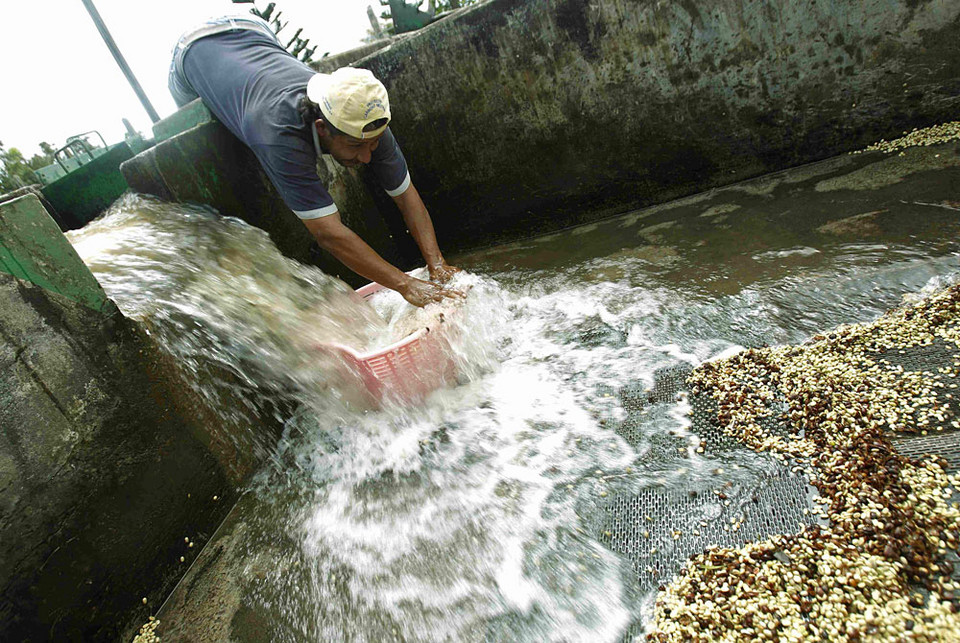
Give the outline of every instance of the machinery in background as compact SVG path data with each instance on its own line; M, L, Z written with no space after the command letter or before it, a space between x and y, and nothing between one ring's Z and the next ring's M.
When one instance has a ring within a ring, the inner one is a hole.
M123 118L126 131L123 141L109 146L98 131L90 131L69 137L64 145L56 150L53 163L34 171L40 182L40 190L52 215L63 230L80 228L95 217L127 190L128 186L119 169L120 164L152 145L154 141L145 139Z

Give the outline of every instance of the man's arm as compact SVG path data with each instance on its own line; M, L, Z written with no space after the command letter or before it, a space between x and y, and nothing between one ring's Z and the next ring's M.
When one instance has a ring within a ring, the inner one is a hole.
M452 296L459 296L458 292L446 289L432 283L416 279L411 277L386 261L356 234L342 223L339 213L312 219L303 219L304 224L317 240L318 244L356 273L370 280L397 291L411 304L421 306Z
M460 269L448 265L445 261L438 246L431 218L415 186L411 182L408 188L400 195L392 197L400 210L407 227L416 242L427 265L431 279L442 283L446 281Z

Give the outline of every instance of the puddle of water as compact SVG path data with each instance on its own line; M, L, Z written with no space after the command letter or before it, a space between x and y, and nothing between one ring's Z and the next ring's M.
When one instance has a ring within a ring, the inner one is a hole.
M615 494L653 487L678 490L711 488L721 464L728 480L744 484L761 473L765 462L689 453L683 461L656 455L659 438L690 438L683 400L642 418L635 427L643 439L632 447L615 430L627 417L620 390L649 387L658 368L697 364L743 347L798 341L836 324L874 318L914 291L957 278L960 223L955 211L915 204L946 201L958 179L955 168L911 175L907 181L869 192L816 192L813 187L825 174L805 168L804 180L785 178L769 189L718 191L679 207L636 213L579 230L457 257L470 289L458 351L463 372L460 385L434 394L421 406L362 413L341 402L320 365L305 366L298 333L309 323L288 318L310 301L305 319L344 295L337 284L288 265L280 278L257 283L259 273L277 275L283 261L266 245L257 245L256 270L242 271L222 301L222 283L170 311L171 296L141 296L136 282L103 282L124 310L123 292L144 304L144 317L160 337L169 317L175 330L220 328L218 360L266 340L272 367L259 370L239 366L254 395L271 388L266 380L281 372L307 370L311 376L297 379L298 410L286 418L284 438L232 519L232 553L191 574L190 586L207 577L223 630L236 641L301 641L305 640L614 641L648 613L651 594L640 590L631 561L605 547L596 530L597 517ZM184 640L203 638L212 626L182 587L160 619ZM875 210L868 235L817 231L827 223ZM240 313L247 296L270 298L278 315L255 317ZM347 323L354 310L335 306L324 332ZM204 222L229 236L247 234L237 222ZM190 251L160 234L170 245L166 257ZM83 242L108 246L92 229ZM375 332L376 319L369 328L354 323L349 332ZM278 284L287 280L306 282L292 291ZM196 262L223 263L213 251ZM185 291L207 282L194 276ZM266 327L235 329L242 322Z

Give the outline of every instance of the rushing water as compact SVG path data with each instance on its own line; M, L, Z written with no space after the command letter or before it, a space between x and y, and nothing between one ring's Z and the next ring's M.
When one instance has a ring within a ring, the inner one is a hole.
M721 193L459 258L468 292L457 350L462 380L415 407L391 406L375 412L351 406L309 346L332 339L370 346L389 336L390 328L334 280L281 258L260 232L200 210L130 198L73 238L80 251L122 310L145 321L160 343L195 373L201 389L211 361L234 375L248 396L274 396L278 380L298 407L286 417L284 437L231 518L232 557L219 573L213 611L182 606L187 613L160 615L190 631L247 641L388 640L515 641L614 641L648 614L650 595L639 590L632 564L604 547L596 532L596 517L612 495L648 487L701 488L717 473L715 456L688 451L683 458L645 458L661 434L687 435L684 401L642 421L640 445L630 445L614 430L626 417L619 390L649 386L657 368L701 362L744 346L796 342L839 323L873 318L913 293L957 278L959 212L946 200L953 174L867 195L758 188ZM767 465L762 458L738 461L728 475L748 479Z

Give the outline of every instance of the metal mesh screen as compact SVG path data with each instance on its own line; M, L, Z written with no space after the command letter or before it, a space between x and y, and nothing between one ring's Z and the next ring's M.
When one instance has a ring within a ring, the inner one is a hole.
M960 432L952 431L944 432L938 434L925 436L918 436L894 439L893 444L897 451L904 455L911 457L920 457L927 454L934 454L943 457L948 465L947 469L951 474L960 471Z
M668 583L690 557L710 546L739 546L777 534L794 533L804 524L826 523L813 513L815 492L802 474L793 473L790 464L776 463L772 472L758 477L755 483L723 488L720 495L714 492L650 489L634 494L616 496L605 507L597 528L600 540L632 562L641 589L649 590ZM735 458L745 448L735 439L723 434L716 420L717 406L707 394L690 395L685 381L691 369L682 365L656 371L651 389L632 383L618 392L627 417L615 430L639 451L637 466L679 459L689 443L677 437L647 429L685 394L691 407L691 432L700 438L706 455ZM960 352L954 344L940 339L931 344L875 353L876 364L895 373L922 373L931 383L938 374L943 385L937 388L934 403L944 415L943 429L931 426L924 436L914 421L905 427L911 433L895 433L890 436L898 452L914 458L933 453L945 459L951 472L960 471L960 432L951 426L954 418L960 418L960 391L949 372L960 366ZM782 416L788 405L778 394L771 403L771 414L761 422L768 433L786 437L793 429ZM624 641L633 640L644 630L639 621L626 631ZM960 564L952 576L960 578Z
M816 516L805 513L811 491L802 476L793 473L786 467L780 467L772 474L761 476L755 485L736 485L713 492L693 492L646 490L637 495L616 497L607 507L601 529L602 539L610 548L631 560L638 572L641 587L646 590L660 585L676 573L690 556L712 546L736 546L777 533L797 532L803 523L815 524Z

